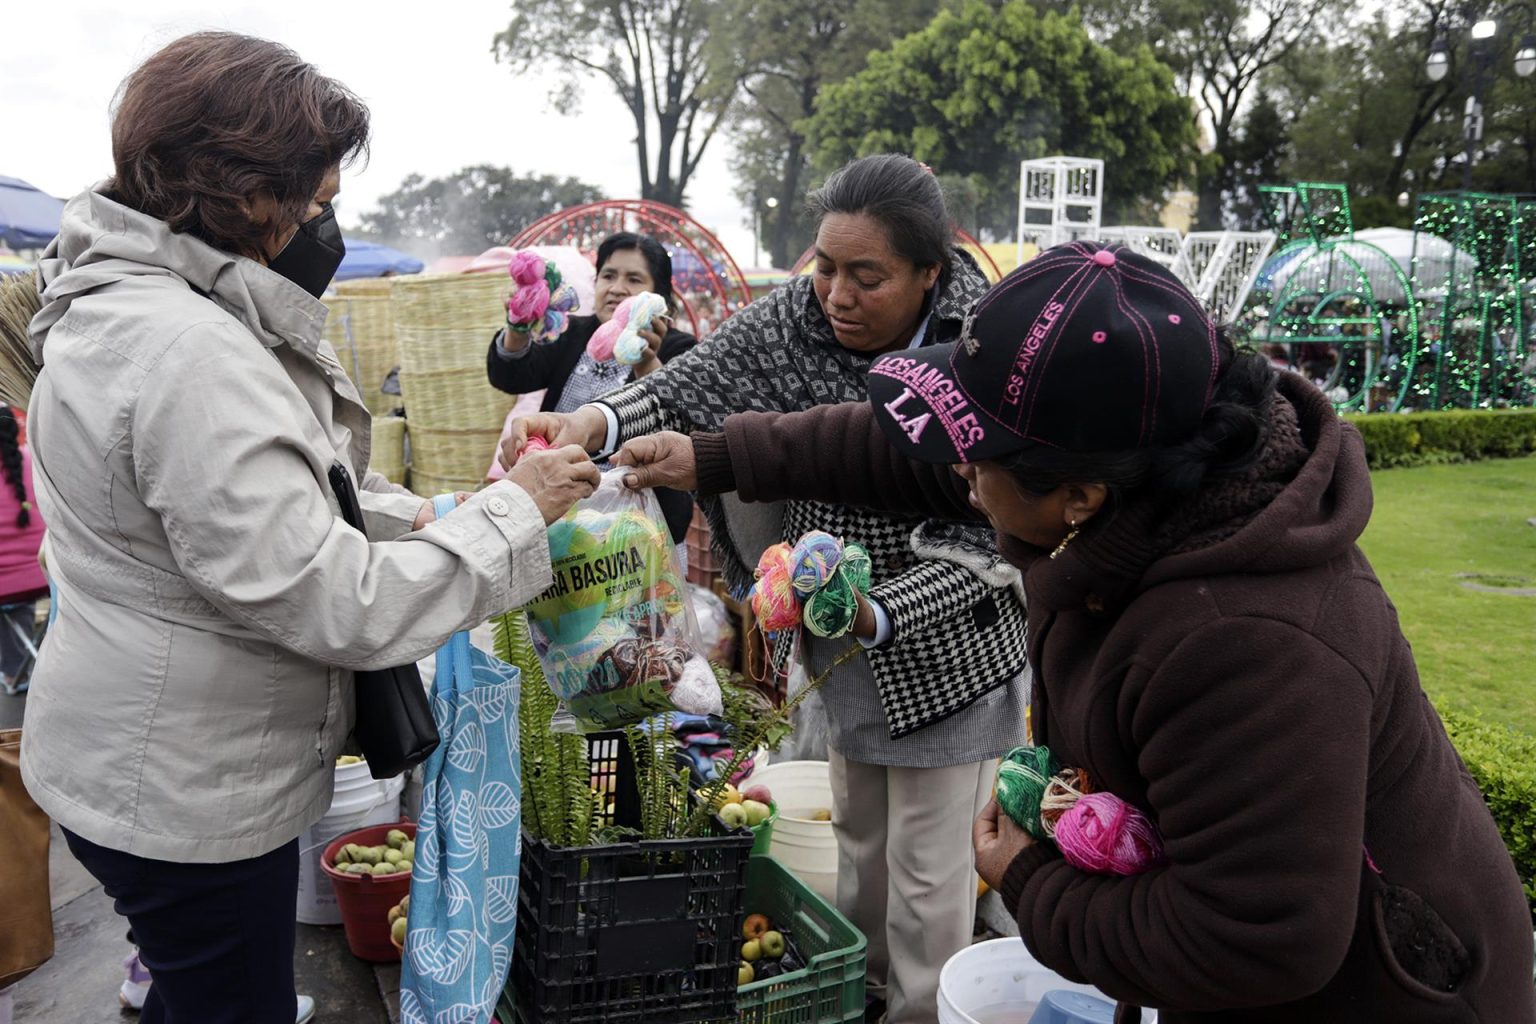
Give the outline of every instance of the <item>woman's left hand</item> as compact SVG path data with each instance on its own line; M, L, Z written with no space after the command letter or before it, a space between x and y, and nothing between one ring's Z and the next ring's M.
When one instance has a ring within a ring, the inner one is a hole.
M419 530L435 520L436 516L433 501L427 500L423 505L413 524L413 531ZM471 492L460 491L455 493L455 506L460 505L471 496Z
M991 889L1000 890L1004 875L1018 854L1035 844L1035 840L1001 810L994 795L986 805L973 825L973 846L977 872Z
M663 338L672 325L666 317L655 317L649 329L637 331L637 335L646 343L646 349L641 359L633 368L632 375L637 380L661 368L659 353Z

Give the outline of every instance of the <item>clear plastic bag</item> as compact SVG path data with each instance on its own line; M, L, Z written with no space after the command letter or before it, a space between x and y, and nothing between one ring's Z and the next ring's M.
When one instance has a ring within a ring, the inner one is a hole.
M554 583L526 608L534 644L551 689L563 704L551 727L559 731L595 732L635 724L657 713L675 710L696 714L718 714L722 710L720 690L704 651L687 590L659 503L651 491L631 491L623 486L621 472L605 473L597 490L548 529Z

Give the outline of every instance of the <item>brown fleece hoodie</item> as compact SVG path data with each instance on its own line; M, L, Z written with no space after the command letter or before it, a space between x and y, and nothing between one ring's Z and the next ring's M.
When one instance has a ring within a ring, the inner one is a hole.
M1018 544L1003 548L1026 571L1036 740L1151 816L1165 838L1166 865L1130 878L1085 875L1044 844L1025 850L1010 867L1001 890L1034 956L1069 978L1087 981L1127 1004L1161 1008L1163 1024L1536 1023L1530 916L1513 865L1478 792L1424 694L1393 608L1356 543L1371 514L1370 482L1359 437L1308 383L1287 377L1280 387L1298 425L1271 431L1271 445L1300 443L1299 458L1270 458L1288 478L1216 482L1187 507L1185 528L1134 504L1083 533L1053 562ZM736 489L744 499L811 498L970 518L965 485L946 468L908 462L887 447L866 403L780 415L731 416L722 435L694 435L701 489Z

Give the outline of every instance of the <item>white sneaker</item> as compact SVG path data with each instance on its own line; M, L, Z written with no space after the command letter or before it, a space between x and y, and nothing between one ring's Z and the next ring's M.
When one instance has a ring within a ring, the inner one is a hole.
M315 1001L311 996L300 994L297 998L296 1024L307 1024L314 1020L316 1009Z
M122 961L125 977L118 994L120 1004L126 1008L142 1010L151 984L150 974L140 961L137 947Z

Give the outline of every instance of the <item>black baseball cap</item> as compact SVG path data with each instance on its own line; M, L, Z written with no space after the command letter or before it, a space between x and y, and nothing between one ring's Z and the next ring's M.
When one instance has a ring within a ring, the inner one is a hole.
M943 463L984 461L1010 455L1036 444L1096 453L1175 443L1192 435L1210 403L1220 362L1216 326L1193 294L1165 267L1124 247L1074 241L1048 249L998 282L972 307L957 342L884 355L871 364L867 386L876 417L895 448L921 461Z

